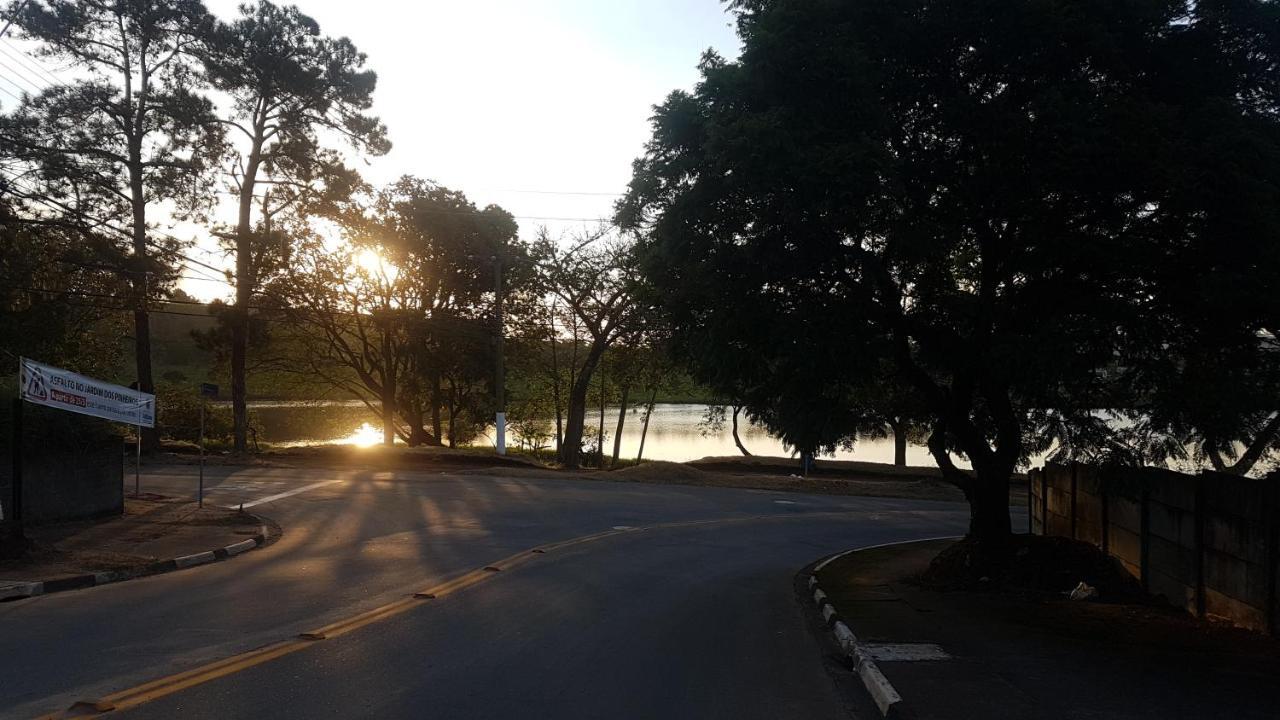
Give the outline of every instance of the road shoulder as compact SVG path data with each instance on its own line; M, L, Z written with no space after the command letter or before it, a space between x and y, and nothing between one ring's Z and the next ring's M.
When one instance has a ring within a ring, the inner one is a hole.
M928 718L1206 717L1269 718L1280 700L1273 679L1280 670L1280 645L1273 639L1200 621L1167 608L1035 598L1008 593L927 590L909 581L952 541L933 541L869 549L840 556L816 572L816 587L903 700L896 711L904 717Z
M23 556L0 561L0 601L84 588L182 569L230 558L264 545L279 536L279 527L257 515L209 505L199 509L194 502L148 495L140 499L127 498L125 513L120 517L28 528L29 546Z

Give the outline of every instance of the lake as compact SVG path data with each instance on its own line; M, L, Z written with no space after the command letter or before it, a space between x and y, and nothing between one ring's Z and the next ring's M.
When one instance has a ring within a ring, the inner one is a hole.
M259 429L258 441L284 447L321 444L374 444L381 441L380 419L359 401L256 401L249 403L251 415ZM645 459L681 462L709 456L739 455L727 423L721 432L708 433L702 424L707 408L705 404L656 404L643 450ZM791 454L779 440L741 418L739 434L748 450L757 455L787 456ZM859 439L852 452L839 450L834 458L886 463L893 463L893 444L891 439ZM634 458L639 448L643 415L640 409L631 409L623 428L620 458ZM605 430L605 453L611 453L618 409L606 407ZM925 447L908 446L908 464L932 466L934 461ZM598 427L600 412L596 410L587 412L586 425L592 428ZM492 427L475 444L492 446ZM516 446L514 438L508 437L509 446Z

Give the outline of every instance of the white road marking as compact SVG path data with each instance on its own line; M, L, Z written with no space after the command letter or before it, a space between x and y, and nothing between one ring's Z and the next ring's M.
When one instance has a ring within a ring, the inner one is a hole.
M951 659L950 655L939 646L932 643L862 643L861 649L874 660L879 662L916 661L934 661Z
M797 505L798 503L794 501L786 500L775 500L773 501L775 504L786 505Z
M248 502L247 501L238 507L248 508L292 496L331 484L342 482L339 478L315 483L291 490Z

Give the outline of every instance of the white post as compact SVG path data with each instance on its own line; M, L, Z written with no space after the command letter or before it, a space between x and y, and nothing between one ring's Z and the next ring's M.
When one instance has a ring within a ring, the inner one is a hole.
M506 455L505 418L505 412L497 412L495 424L496 432L496 449L498 455Z

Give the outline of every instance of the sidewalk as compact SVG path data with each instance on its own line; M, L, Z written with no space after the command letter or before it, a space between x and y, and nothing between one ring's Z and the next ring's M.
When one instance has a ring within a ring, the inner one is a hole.
M1037 601L1008 594L925 590L904 580L924 570L934 556L953 541L934 541L854 552L831 563L818 573L818 582L841 617L875 657L877 665L902 696L909 715L924 720L1055 718L1275 718L1280 709L1280 641L1243 631L1205 623L1168 608L1064 600ZM934 649L917 643L936 644L948 659L904 659L910 655L928 657Z
M253 538L261 533L262 520L256 516L210 505L200 508L190 500L145 495L142 499L125 498L125 513L119 517L27 528L26 535L33 547L21 558L0 561L0 584L46 582L97 573L144 574L156 563L224 548Z

